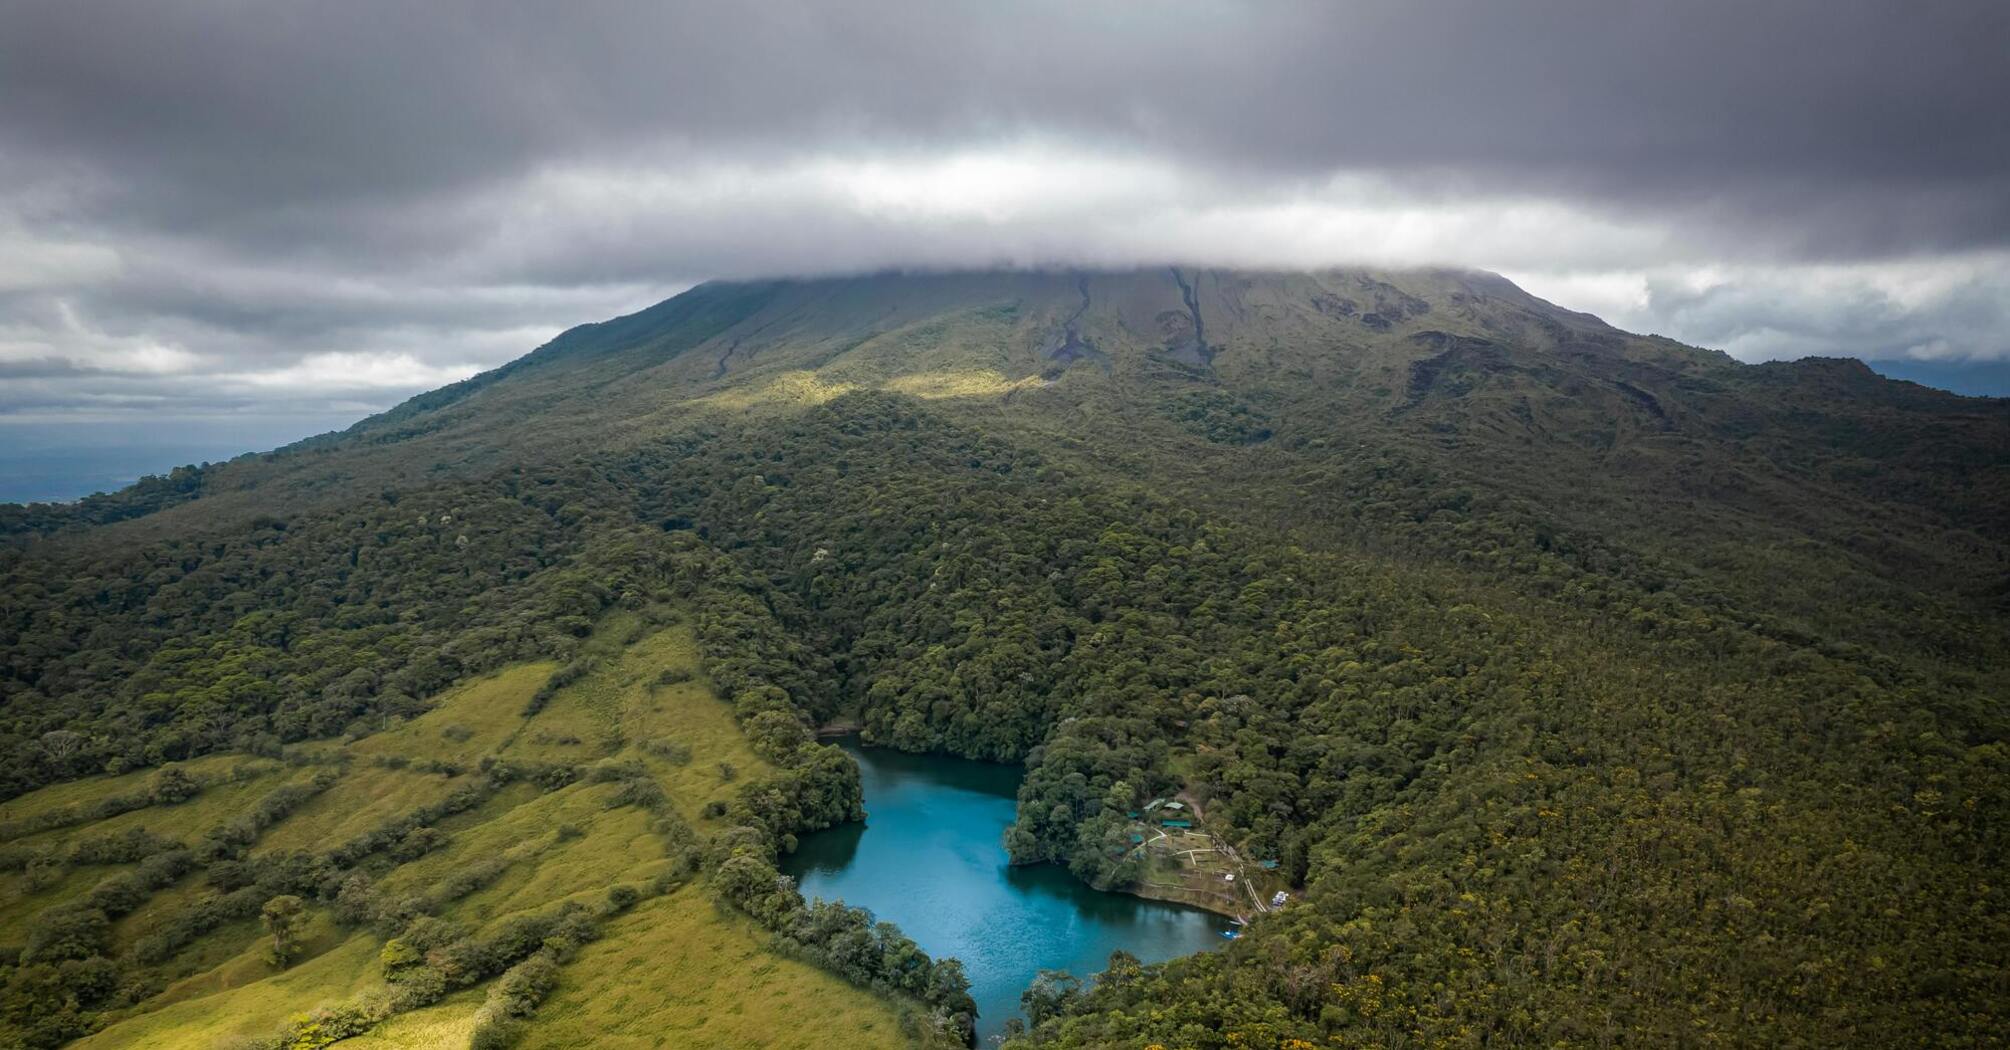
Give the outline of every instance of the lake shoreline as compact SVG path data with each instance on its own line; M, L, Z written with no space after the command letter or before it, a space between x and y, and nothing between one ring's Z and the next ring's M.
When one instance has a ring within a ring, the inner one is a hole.
M1181 888L1159 887L1139 883L1132 886L1098 890L1155 902L1184 905L1239 922L1247 921L1252 910L1242 896L1200 892ZM844 738L852 738L855 746L862 750L885 750L896 754L929 756L990 765L1018 766L1020 763L1006 762L996 763L954 755L946 752L912 752L866 744L858 738L863 729L862 718L840 716L817 726L814 734L821 741L842 747ZM1097 888L1069 872L1069 876L1091 890ZM1183 792L1179 796L1193 806L1197 814L1200 808ZM1226 896L1233 896L1233 902L1227 901Z
M1147 900L1185 905L1233 920L1247 921L1249 909L1245 902L1240 910L1234 910L1224 906L1219 896L1212 894L1201 894L1190 891L1159 888L1141 884L1134 887L1114 890L1114 891Z
M979 1011L977 1034L987 1040L1021 1012L1021 994L1042 970L1064 970L1086 977L1105 968L1113 951L1122 950L1148 964L1224 946L1228 922L1215 910L1120 890L1100 891L1058 864L1011 865L1003 846L1004 832L1014 819L1023 766L864 746L853 736L839 736L838 742L857 762L868 821L807 833L780 866L804 896L842 901L894 924L928 954L962 961Z

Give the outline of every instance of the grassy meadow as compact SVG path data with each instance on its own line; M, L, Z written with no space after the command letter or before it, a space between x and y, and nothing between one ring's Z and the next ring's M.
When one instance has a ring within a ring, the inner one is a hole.
M98 820L80 819L104 799L144 793L154 770L57 784L0 805L0 821L17 828L49 825L8 843L39 859L36 865L0 873L0 943L21 943L38 915L81 899L106 877L138 868L133 863L59 863L82 842L135 830L193 845L277 788L332 771L334 781L257 833L245 856L270 863L347 842L416 809L438 805L476 779L485 759L541 769L637 762L662 790L673 813L704 837L716 831L705 807L732 798L741 781L773 771L746 743L728 707L700 674L694 630L684 616L659 609L609 614L584 648L590 670L527 711L556 668L549 662L511 666L451 688L416 717L390 721L366 736L297 747L285 760L219 754L183 764L202 790L183 802L139 807ZM908 1046L896 1004L770 949L770 935L745 917L716 905L703 885L685 883L620 915L563 966L547 1002L517 1035L523 1047ZM266 959L267 934L257 918L234 918L201 932L163 961L139 961L134 947L216 892L199 867L160 887L110 924L109 951L148 990L131 1004L101 1013L100 1027L74 1046L207 1050L271 1038L310 1012L385 991L381 932L338 923L327 904L307 905L296 957L282 969ZM673 866L649 811L617 798L623 785L588 776L553 790L519 779L430 824L442 841L416 856L371 860L375 891L387 899L423 897L471 868L498 865L479 886L437 907L438 919L483 932L566 901L597 902L614 886L644 886ZM385 1019L339 1044L374 1050L463 1049L473 1040L486 986L475 986Z

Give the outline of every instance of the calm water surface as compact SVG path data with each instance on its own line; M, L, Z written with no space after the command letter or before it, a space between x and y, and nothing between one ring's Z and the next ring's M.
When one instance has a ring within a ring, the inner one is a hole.
M1008 867L1001 834L1012 818L1021 768L861 747L849 738L839 741L860 763L868 821L803 836L798 851L783 862L806 896L842 900L895 923L932 956L955 956L964 963L979 1010L980 1043L1019 1013L1018 997L1040 969L1065 969L1083 978L1103 969L1111 952L1121 947L1148 963L1220 946L1228 920L1197 909L1090 889L1058 866Z

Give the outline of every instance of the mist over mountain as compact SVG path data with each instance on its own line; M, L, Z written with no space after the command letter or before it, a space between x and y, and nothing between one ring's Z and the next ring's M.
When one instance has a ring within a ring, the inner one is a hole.
M1011 9L865 0L838 9L788 0L754 8L590 3L554 9L448 0L422 6L371 0L250 18L233 2L19 4L0 53L0 421L171 424L244 415L361 415L510 360L577 320L631 312L707 278L839 274L899 267L1214 265L1248 268L1475 266L1507 274L1545 298L1752 362L1820 355L1984 365L2010 357L2010 134L1995 117L2010 80L1997 43L2010 33L2010 11L1989 0L1952 0L1921 10L1859 0L1694 1L1638 9L1574 0L1510 9L1482 0L1397 5L1175 0L1149 8L1030 0Z

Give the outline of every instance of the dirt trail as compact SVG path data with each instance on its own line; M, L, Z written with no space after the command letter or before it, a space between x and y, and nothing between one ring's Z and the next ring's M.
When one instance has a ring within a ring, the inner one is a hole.
M1205 824L1205 812L1201 803L1186 791L1181 791L1174 797L1188 807L1197 828L1206 834L1216 852L1227 859L1235 874L1235 881L1242 895L1249 899L1254 913L1265 913L1272 910L1255 887L1246 869L1245 861L1237 851Z

